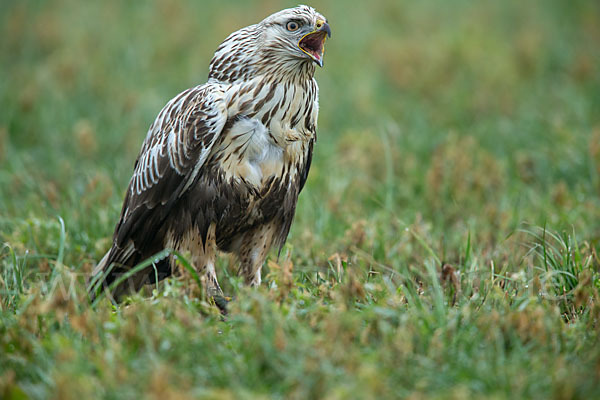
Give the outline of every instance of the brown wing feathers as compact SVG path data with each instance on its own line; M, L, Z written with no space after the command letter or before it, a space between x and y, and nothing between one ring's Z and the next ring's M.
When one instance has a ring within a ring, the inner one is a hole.
M205 160L211 148L221 131L226 119L218 97L212 95L217 91L210 85L204 85L184 91L165 106L150 129L134 168L134 172L127 191L120 218L114 232L112 248L95 270L95 274L107 268L114 263L117 267L112 270L116 272L107 277L106 283L110 284L123 269L117 266L123 266L127 269L162 250L164 231L168 226L165 222L176 203L189 187Z

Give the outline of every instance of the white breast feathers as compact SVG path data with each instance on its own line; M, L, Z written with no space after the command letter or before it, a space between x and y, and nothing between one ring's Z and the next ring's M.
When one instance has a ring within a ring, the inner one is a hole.
M272 175L282 176L284 161L284 150L272 139L267 128L258 119L242 118L233 124L222 146L223 156L221 166L226 174L226 178L241 179L259 188L263 182Z

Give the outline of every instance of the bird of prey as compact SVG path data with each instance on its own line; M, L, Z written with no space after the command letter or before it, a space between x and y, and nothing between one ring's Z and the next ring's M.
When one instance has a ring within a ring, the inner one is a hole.
M136 162L110 249L96 267L93 274L106 290L121 276L141 262L165 249L189 251L194 269L204 274L207 294L215 298L223 296L215 271L215 258L218 251L236 254L239 261L239 270L248 285L258 286L261 282L261 268L271 246L281 249L289 233L299 194L307 180L316 136L318 109L318 87L314 75L316 66L323 66L324 44L331 32L326 18L311 7L299 6L280 11L255 24L232 33L217 49L210 63L207 83L185 90L167 103L149 129ZM170 275L176 265L171 255L130 276L109 293L117 302L126 294Z

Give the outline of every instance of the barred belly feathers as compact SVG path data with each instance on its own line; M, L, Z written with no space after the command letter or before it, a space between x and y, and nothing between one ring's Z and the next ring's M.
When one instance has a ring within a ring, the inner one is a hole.
M115 301L147 284L169 276L176 265L172 255L132 275L115 287L111 284L138 264L164 249L190 252L192 265L205 276L206 292L216 299L223 296L215 272L215 258L218 251L233 253L239 260L239 272L251 286L261 283L261 268L270 247L281 248L288 236L299 194L306 182L315 141L318 111L318 87L314 77L315 67L323 65L324 42L331 34L326 18L310 7L300 6L273 14L262 21L233 33L218 48L210 64L208 82L185 91L168 102L151 126L136 162L110 249L94 270L96 284ZM90 296L94 299L99 290L90 289Z

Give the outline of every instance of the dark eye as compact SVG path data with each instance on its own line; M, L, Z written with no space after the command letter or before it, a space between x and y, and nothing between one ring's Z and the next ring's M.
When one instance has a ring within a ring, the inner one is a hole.
M298 22L293 21L289 21L286 26L286 29L289 31L294 31L298 30L300 26Z

